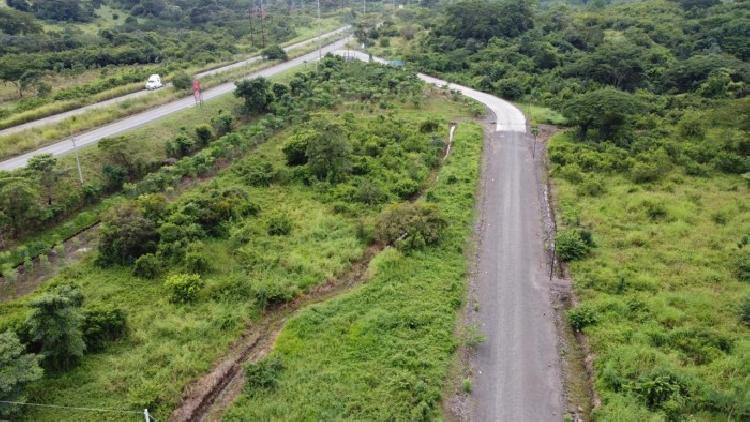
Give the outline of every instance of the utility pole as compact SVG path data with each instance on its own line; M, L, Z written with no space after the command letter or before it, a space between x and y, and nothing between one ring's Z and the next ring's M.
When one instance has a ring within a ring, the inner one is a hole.
M317 0L317 4L318 24L318 32L319 40L318 38L319 48L319 63L322 58L322 34L321 19L321 15L320 0Z
M263 23L264 19L263 0L260 0L260 20L261 40L261 48L265 48L265 40L264 27Z
M76 161L79 178L81 186L82 187L83 187L84 181L83 179L81 166L79 156L78 149L76 145L76 140L74 136L71 140L73 147Z
M144 416L145 422L150 422L151 420L149 413L147 409L144 409Z
M363 0L363 14L366 14L366 0Z

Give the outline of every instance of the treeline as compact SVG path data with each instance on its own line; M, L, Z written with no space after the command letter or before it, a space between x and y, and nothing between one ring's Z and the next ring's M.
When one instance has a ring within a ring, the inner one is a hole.
M601 5L582 9L561 5L540 9L530 8L527 3L511 0L496 2L469 0L445 7L445 11L421 22L430 32L415 42L419 47L406 52L407 58L422 69L512 100L533 102L563 111L571 124L577 126L579 138L596 141L587 147L599 152L621 150L621 155L636 156L635 160L619 160L620 170L644 174L640 180L651 181L665 173L670 166L683 166L689 174L705 175L712 171L742 174L750 171L747 112L750 77L749 50L750 7L744 2L632 2L605 7ZM398 32L381 30L375 36L396 36Z

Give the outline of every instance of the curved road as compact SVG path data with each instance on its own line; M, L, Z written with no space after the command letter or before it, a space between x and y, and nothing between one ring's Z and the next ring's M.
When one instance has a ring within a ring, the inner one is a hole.
M64 112L45 117L26 123L0 130L0 136L7 135L27 129L58 122L72 116L81 114L94 109L104 107L116 103L150 94L154 92L143 89L144 90L116 97ZM201 72L195 75L196 78L201 78L230 70L260 61L263 58L259 55L255 55L245 60ZM325 38L343 33L349 29L350 25L346 25L333 31L289 45L283 49L288 52ZM166 83L165 87L171 86L171 83Z
M193 95L126 117L126 118L82 133L74 137L79 147L96 143L100 140L140 126L175 112L195 106ZM323 46L321 53L317 50L276 65L248 74L245 78L268 77L283 72L307 62L317 60L320 54L324 55L329 52L333 52L342 48L349 39L345 38ZM0 170L9 171L24 167L29 158L35 155L46 153L61 155L73 150L71 138L63 140L28 153L0 162ZM234 82L228 82L203 91L203 97L204 101L233 92L235 87Z
M496 117L495 127L486 129L481 194L477 275L473 282L479 306L476 317L487 340L478 346L475 362L475 379L472 395L471 421L534 422L561 421L563 416L562 384L558 343L545 260L543 215L534 163L529 147L530 143L523 113L510 103L497 97L418 73L419 78L431 84L456 90L486 105ZM367 61L368 55L357 52L336 53ZM373 62L386 63L383 59L373 57Z

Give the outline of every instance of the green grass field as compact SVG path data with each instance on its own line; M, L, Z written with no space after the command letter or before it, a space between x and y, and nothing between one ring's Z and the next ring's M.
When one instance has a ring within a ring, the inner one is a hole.
M394 249L387 249L370 262L368 282L350 293L322 304L311 306L289 322L278 338L271 358L279 358L283 368L277 375L277 386L270 390L247 386L244 394L226 416L226 420L240 421L301 420L431 420L440 418L440 400L449 365L458 344L453 336L457 312L464 300L467 274L466 250L470 240L473 207L483 136L480 126L471 123L459 126L452 154L441 171L438 184L426 193L427 201L435 204L450 221L450 229L439 246L405 255Z
M356 206L357 213L334 213L329 199L317 189L296 183L273 185L269 187L247 187L232 169L244 161L240 160L212 179L196 185L192 192L204 186L241 187L261 210L259 215L232 222L228 237L206 239L200 251L211 265L204 277L206 284L195 305L176 305L168 302L168 291L162 282L168 274L184 272L182 266L170 266L157 280L144 280L133 276L129 267L98 267L90 255L84 262L69 267L45 284L49 286L64 281L79 284L88 304L111 304L127 312L128 335L102 352L84 355L81 365L65 372L53 373L26 389L29 401L69 406L121 409L141 409L147 407L158 420L166 420L188 382L206 372L217 358L223 355L245 326L260 318L259 308L252 293L259 288L298 293L345 272L353 261L361 257L368 241L359 233L361 221L373 219L380 212L380 206ZM400 257L392 251L376 259L373 269L378 280L389 274L388 262L397 262L405 268L418 263L424 270L433 265L451 280L432 274L424 286L434 290L431 301L439 309L451 311L437 319L440 343L434 350L434 366L428 371L430 390L439 389L454 346L452 336L455 309L462 302L465 261L462 252L468 232L482 131L476 126L467 125L465 133L461 132L440 184L429 196L452 220L450 235L440 248L426 250L409 257ZM465 104L437 96L416 109L400 104L399 118L416 125L428 117L445 121L467 115ZM154 139L168 139L182 122L199 123L198 115L210 116L205 109L180 114L130 135L144 144ZM252 155L283 167L282 144L289 135L288 129L261 145ZM26 297L0 305L0 327L12 326L23 320L27 312L25 304L36 295ZM288 236L272 236L264 230L272 217L286 214L294 224ZM70 415L58 409L30 409L24 416L26 420L57 420ZM75 414L82 420L123 420L123 414ZM357 111L357 121L376 121L379 112ZM395 294L389 307L404 307L414 301ZM427 317L438 310L415 310L414 321L428 322ZM226 96L226 103L216 102L213 107L229 107L236 99ZM419 284L427 281L421 279L410 289L412 297L422 288ZM448 173L457 175L458 184L445 182ZM150 144L144 153L158 153L158 144ZM435 401L425 396L429 406L435 407ZM432 343L425 336L419 344ZM432 329L426 326L418 332ZM84 162L94 159L86 156Z
M588 189L563 177L566 172L556 169L553 179L558 200L558 222L562 228L580 225L591 230L596 245L591 256L570 266L581 307L592 317L583 330L590 340L595 357L596 387L605 405L595 413L600 420L674 420L672 409L693 406L714 409L694 412L694 420L727 421L750 402L750 329L739 321L739 304L750 291L750 286L737 280L732 266L742 237L750 232L750 206L747 183L741 176L717 175L693 177L674 171L660 181L649 184L636 184L621 175L596 175L604 191L592 197ZM553 148L572 142L566 131L552 139ZM649 389L651 385L661 386L662 393Z

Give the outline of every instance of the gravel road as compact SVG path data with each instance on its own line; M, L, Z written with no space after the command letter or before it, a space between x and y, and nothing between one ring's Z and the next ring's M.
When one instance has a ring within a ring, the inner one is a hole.
M476 316L487 341L479 345L474 364L476 371L472 395L473 401L469 419L481 422L497 421L530 422L561 421L563 409L561 373L558 340L549 287L544 245L543 210L545 205L541 203L524 114L510 103L497 97L422 74L416 74L421 79L436 86L446 86L486 105L496 117L493 125L486 128L482 183L477 274L473 288L480 306ZM355 52L336 52L365 60L369 58L366 54ZM374 62L384 63L383 59L372 57Z
M544 248L542 216L543 205L539 200L537 182L526 133L517 131L486 132L483 173L482 194L477 270L473 288L480 308L475 316L487 340L478 346L474 362L475 374L471 419L478 421L561 421L563 405L558 339L551 302Z

